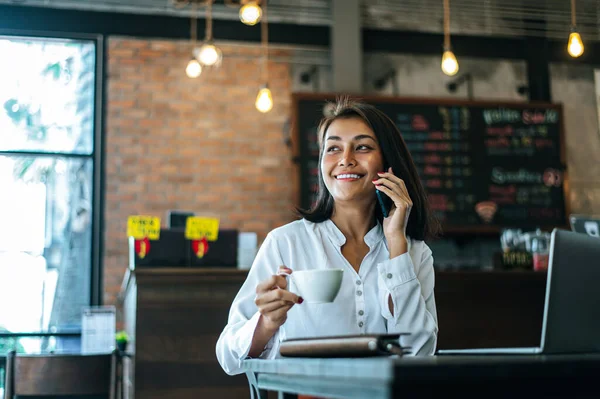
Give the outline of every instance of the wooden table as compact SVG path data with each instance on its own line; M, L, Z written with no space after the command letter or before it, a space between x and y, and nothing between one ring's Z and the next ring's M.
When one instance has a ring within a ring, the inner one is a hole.
M600 354L572 355L443 356L400 358L308 359L289 358L273 360L254 359L245 361L248 378L258 390L279 391L279 397L294 398L299 394L331 398L367 398L371 399L445 397L455 393L459 397L497 398L532 397L597 398L600 393L597 383L600 366ZM259 398L264 399L265 395L255 391Z

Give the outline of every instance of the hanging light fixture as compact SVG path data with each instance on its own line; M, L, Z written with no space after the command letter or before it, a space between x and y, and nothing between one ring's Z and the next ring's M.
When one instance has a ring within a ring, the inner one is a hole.
M208 67L219 66L222 60L222 51L213 43L212 28L212 5L215 0L171 0L176 8L181 8L191 4L193 8L191 20L191 40L193 44L192 57L188 63L186 69L187 76L191 78L196 78L202 74L203 67ZM200 47L196 47L197 39L197 12L199 6L207 6L206 19L205 40Z
M242 5L239 12L239 17L242 23L251 26L255 25L261 20L262 14L262 10L260 6L260 2L252 0L242 0L241 3Z
M568 44L567 48L568 52L572 57L576 58L582 55L584 51L584 46L580 35L577 30L576 25L576 7L575 0L571 0L571 32L569 36Z
M256 100L255 105L257 109L261 112L265 113L270 111L273 107L273 99L272 94L270 90L266 84L259 90Z
M212 4L214 0L207 0L206 24L205 39L203 45L194 53L199 62L204 66L213 66L217 67L221 64L222 58L222 51L213 43L212 28Z
M260 89L256 97L255 106L257 110L263 113L269 112L273 107L273 99L272 94L268 86L268 37L267 14L267 1L265 0L264 3L263 17L261 21L261 44L263 52L263 66L262 71L264 84Z
M194 55L188 63L186 69L186 75L191 78L196 78L200 76L202 72L202 67ZM197 14L196 16L197 9L197 5L198 4L194 3L194 9L191 17L190 26L190 34L192 43L194 50L191 52L194 53L197 40Z
M192 58L188 63L186 69L186 73L188 77L192 78L196 78L200 76L202 72L202 67L198 60L194 58Z
M210 42L205 42L197 51L195 55L202 65L207 66L219 66L222 60L222 53L220 49Z
M261 8L261 0L224 0L224 4L229 7L239 9L239 17L241 22L247 25L252 26L257 24L261 20L263 12Z
M444 50L441 63L441 68L444 73L449 76L453 76L458 72L459 68L458 62L454 54L451 49L450 40L450 11L449 0L443 0L444 16Z

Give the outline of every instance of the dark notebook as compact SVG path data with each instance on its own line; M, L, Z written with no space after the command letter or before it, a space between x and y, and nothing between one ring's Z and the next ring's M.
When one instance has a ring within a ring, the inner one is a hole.
M400 344L400 336L409 334L374 334L370 335L356 335L323 337L290 339L282 342L280 348L280 355L287 357L314 357L318 358L333 357L358 357L381 356L398 355L402 356L410 353L410 348Z

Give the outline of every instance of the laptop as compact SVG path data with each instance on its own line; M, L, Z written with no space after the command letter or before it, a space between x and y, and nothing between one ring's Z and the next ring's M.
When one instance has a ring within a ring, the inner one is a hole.
M575 215L570 215L570 222L572 231L589 235L593 237L600 237L600 219L584 215L577 215L573 214Z
M554 228L551 235L550 251L540 347L456 349L440 350L436 353L442 355L453 354L545 354L568 353L585 353L600 352L600 319L597 314L600 306L600 241L596 237Z

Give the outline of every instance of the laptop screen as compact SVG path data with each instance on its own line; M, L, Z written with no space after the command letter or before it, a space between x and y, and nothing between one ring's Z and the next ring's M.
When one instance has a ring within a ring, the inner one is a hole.
M542 346L544 353L600 352L600 320L597 316L600 308L600 291L598 287L600 280L600 240L586 235L564 230L555 229L552 233L550 259L547 284L542 337Z

